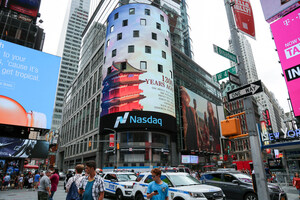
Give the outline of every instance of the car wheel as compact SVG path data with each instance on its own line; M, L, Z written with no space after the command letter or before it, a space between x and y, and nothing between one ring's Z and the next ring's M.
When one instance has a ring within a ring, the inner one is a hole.
M119 200L123 200L123 194L121 190L117 190L116 193L116 199Z
M245 200L258 200L257 195L254 193L250 193L246 194L246 195L244 199Z
M144 200L144 196L140 193L137 193L135 197L135 200Z

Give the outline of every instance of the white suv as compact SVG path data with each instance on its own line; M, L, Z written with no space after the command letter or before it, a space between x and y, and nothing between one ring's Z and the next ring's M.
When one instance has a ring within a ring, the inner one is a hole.
M169 172L161 174L161 180L168 184L169 188L169 199L172 200L225 200L225 196L221 188L202 184L196 179L187 173L175 172ZM150 171L146 173L142 173L138 176L137 181L133 186L132 197L135 200L142 200L147 199L147 192L148 184L153 181Z
M134 172L108 172L103 175L104 181L104 186L105 192L106 194L115 195L117 199L118 200L123 200L125 196L126 197L130 198L131 196L132 191L133 187L133 184L137 177Z

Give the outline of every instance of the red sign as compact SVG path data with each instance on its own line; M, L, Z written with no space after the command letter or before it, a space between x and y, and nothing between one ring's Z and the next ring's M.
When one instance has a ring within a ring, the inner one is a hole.
M255 30L253 14L252 9L250 2L250 0L231 0L235 2L233 9L234 14L237 27L240 31L251 37L255 39Z
M114 147L114 134L110 134L109 137L109 147Z

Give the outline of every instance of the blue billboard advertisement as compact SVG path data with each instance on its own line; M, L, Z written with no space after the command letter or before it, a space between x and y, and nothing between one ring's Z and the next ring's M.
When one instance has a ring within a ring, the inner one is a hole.
M0 40L0 124L5 124L30 127L50 129L56 91L58 75L61 57L55 56L32 49L8 42Z

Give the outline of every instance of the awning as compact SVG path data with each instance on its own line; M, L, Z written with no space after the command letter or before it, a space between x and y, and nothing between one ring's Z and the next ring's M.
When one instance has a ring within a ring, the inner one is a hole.
M40 167L36 165L30 165L26 164L28 165L24 165L24 168L34 169L38 169Z

